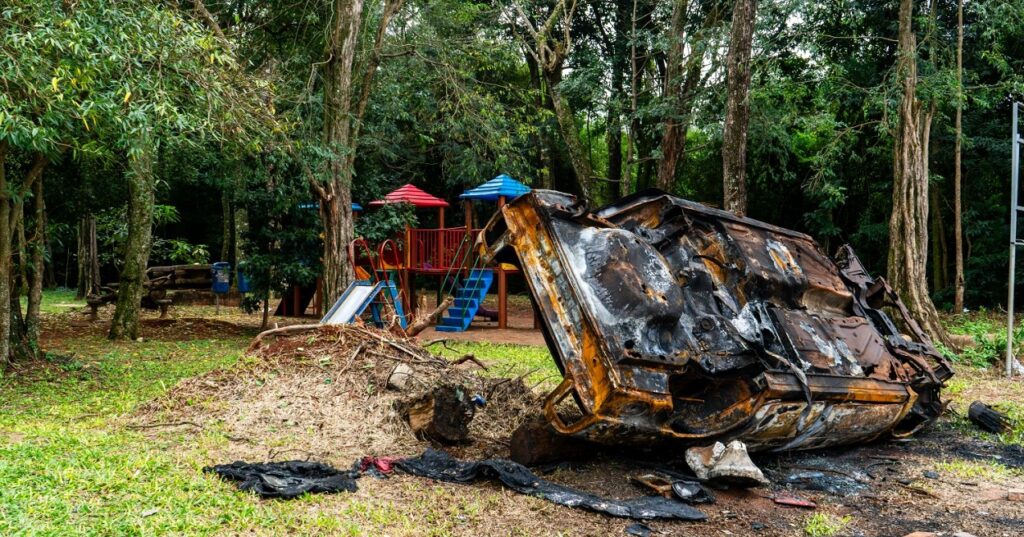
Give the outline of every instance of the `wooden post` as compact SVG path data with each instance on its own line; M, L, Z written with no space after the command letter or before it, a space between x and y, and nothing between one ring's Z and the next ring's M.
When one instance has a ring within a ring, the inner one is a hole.
M439 223L438 228L442 230L445 226L445 209L442 205L442 207L439 207Z
M415 285L412 278L412 271L405 269L405 277L401 279L405 288L403 293L406 299L406 303L404 307L408 319L414 318L417 310L416 298L415 294L416 292Z
M404 248L404 262L405 268L411 267L411 254L412 248L411 233L411 229L408 223L405 227Z
M326 313L323 302L323 278L319 276L316 280L316 287L313 300L314 310L317 314L322 316Z
M507 289L506 272L501 263L498 263L498 328L503 329L507 328Z
M498 200L498 203L497 208L500 210L506 203L506 197L504 196L500 196Z

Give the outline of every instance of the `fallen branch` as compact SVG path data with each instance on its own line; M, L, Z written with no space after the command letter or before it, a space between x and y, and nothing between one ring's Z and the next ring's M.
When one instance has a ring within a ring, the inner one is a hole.
M416 319L406 330L407 337L413 337L417 335L436 321L442 314L446 310L451 306L454 300L453 296L448 296L429 314L421 318Z
M269 337L277 337L283 335L290 335L320 329L324 325L316 324L305 324L303 325L294 325L270 329L260 333L254 339L247 349L246 354L250 353L259 348L264 338Z
M463 356L453 361L452 360L452 365L458 365L467 362L471 362L477 365L484 370L488 370L488 366L478 359L472 354L467 354Z
M348 359L345 365L341 369L338 374L339 377L345 373L349 368L352 364L355 359L364 349L365 343L358 346Z
M127 425L127 428L134 430L138 430L163 427L170 427L187 425L202 429L204 427L192 421L180 421L178 422L156 423L134 425L134 424Z
M902 487L916 494L938 499L942 499L938 495L919 487L898 483Z

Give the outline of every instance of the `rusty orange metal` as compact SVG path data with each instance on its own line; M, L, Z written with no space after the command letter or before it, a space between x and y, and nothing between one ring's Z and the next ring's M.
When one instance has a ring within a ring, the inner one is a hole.
M882 279L871 277L851 249L843 246L835 260L828 258L810 236L654 191L644 191L592 212L570 195L537 189L504 206L483 232L478 246L484 256L520 266L542 318L546 340L563 373L563 381L545 398L544 413L557 431L607 443L671 440L690 445L739 439L752 450L807 449L867 441L886 435L907 436L935 420L944 411L939 391L953 371Z

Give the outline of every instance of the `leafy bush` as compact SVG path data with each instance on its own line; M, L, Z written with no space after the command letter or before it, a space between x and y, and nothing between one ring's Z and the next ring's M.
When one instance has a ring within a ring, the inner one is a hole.
M986 368L998 363L1004 358L1007 342L1005 325L997 318L982 310L974 314L959 317L948 327L951 333L971 336L975 342L974 346L964 348L959 355L943 347L939 348L947 357L956 362L968 364L974 367ZM1014 346L1019 348L1024 342L1024 325L1016 322L1014 330Z
M418 221L415 212L415 208L411 205L403 203L384 205L368 213L357 218L355 222L355 235L364 238L373 246L386 240L395 238L406 226L416 227Z

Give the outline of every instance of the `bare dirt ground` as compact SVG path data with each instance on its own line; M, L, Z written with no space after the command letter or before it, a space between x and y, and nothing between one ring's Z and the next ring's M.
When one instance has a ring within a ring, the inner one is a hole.
M470 330L463 332L439 332L432 326L420 334L419 339L424 340L443 338L460 341L486 342L541 346L545 345L543 337L539 330L534 329L534 314L528 298L523 296L510 296L508 302L508 313L507 328L499 329L497 321L489 321L479 318L472 323ZM498 306L496 297L489 294L484 303L485 307L497 311ZM437 302L431 295L428 299L428 308L434 308Z
M824 451L754 456L773 484L766 488L716 491L717 503L699 506L709 517L704 523L647 521L654 535L748 535L789 536L812 535L814 516L833 524L823 535L901 536L919 530L948 535L961 530L980 537L1024 535L1024 502L1008 500L1007 491L1024 487L1024 448L977 433L963 415L971 399L998 400L1024 404L1024 383L999 379L992 373L969 369L960 370L949 414L916 438ZM205 465L244 460L312 459L346 468L363 455L416 456L430 444L415 438L395 414L384 384L396 352L358 338L343 343L335 336L302 335L283 339L257 352L237 366L189 379L140 409L128 425L159 425L145 430L159 450L182 454L184 465L198 454ZM353 504L382 506L388 514L373 522L381 535L622 535L633 522L554 505L489 483L454 485L395 475L388 480L360 479L357 493L315 496L294 504L296 516L315 511L318 516L352 517ZM569 463L545 470L549 480L620 499L646 493L630 483L629 476L660 467L686 472L680 452L615 451L595 446ZM489 393L490 405L474 419L472 443L447 448L457 457L507 457L509 433L535 411L540 394L521 390L521 385L504 393ZM147 314L143 329L146 339L181 340L218 334L246 338L258 332L259 317L224 312L215 318L203 309L179 309L170 321ZM85 323L80 315L62 317L46 328L47 337L61 340L103 333L107 323ZM538 332L525 329L475 329L465 333L472 340L536 344L542 341ZM777 505L772 498L789 494L817 503L815 510ZM473 377L470 364L441 374L462 379ZM516 310L520 322L531 323L530 311ZM474 385L473 390L491 390L493 379ZM273 319L276 324L309 322L302 319ZM425 333L423 339L457 336ZM377 354L364 352L372 345Z

